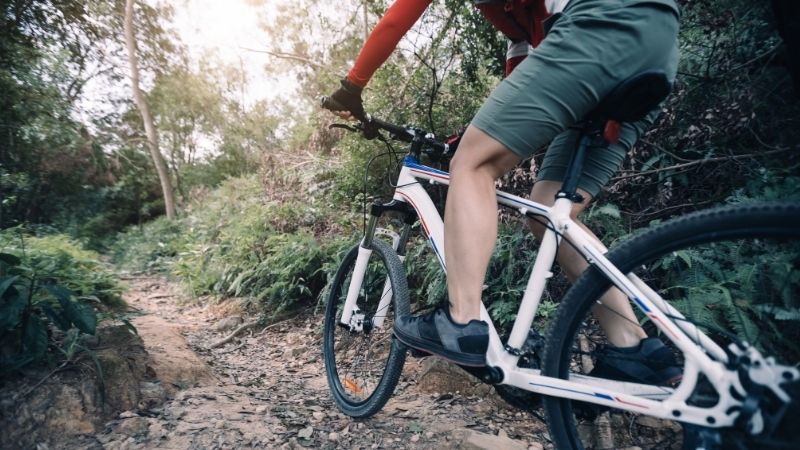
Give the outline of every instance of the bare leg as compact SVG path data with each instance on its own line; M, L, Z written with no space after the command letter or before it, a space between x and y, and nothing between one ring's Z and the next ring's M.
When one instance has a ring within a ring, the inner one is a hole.
M616 288L612 288L601 297L602 305L595 305L592 311L605 332L610 343L615 346L626 347L637 345L641 339L647 337L645 332L639 325L628 299L623 293ZM588 266L587 261L568 244L562 244L558 251L558 262L572 283ZM534 184L531 194L532 200L547 205L553 205L556 194L561 186L560 182L542 180ZM585 199L583 203L574 205L571 214L572 219L593 237L597 239L595 235L577 219L578 214L588 205L592 198L587 192L579 189L580 193ZM529 225L534 234L541 240L544 233L544 227L538 222L530 220Z
M478 129L469 126L450 165L450 182L445 209L444 227L447 279L451 316L456 322L466 323L473 319L479 319L482 286L497 236L497 208L494 182L518 163L521 159L500 143Z

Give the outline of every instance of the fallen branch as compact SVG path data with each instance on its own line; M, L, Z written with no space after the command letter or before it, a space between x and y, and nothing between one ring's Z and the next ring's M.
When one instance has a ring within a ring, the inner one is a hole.
M292 316L292 317L287 318L278 322L276 322L262 329L257 335L258 336L263 335L266 331L284 323L285 323L294 318L296 316Z
M686 163L678 164L666 167L622 175L612 178L612 181L618 181L629 178L640 176L650 175L661 172L686 168L698 165L717 162L730 161L747 158L752 158L779 153L782 153L791 150L795 150L792 148L781 148L779 149L757 153L744 154L721 157L716 157L696 160Z
M241 325L225 338L210 345L208 348L211 349L217 348L230 342L236 337L240 334L258 325L259 321L254 319L253 321L248 322Z
M23 392L16 395L11 401L15 403L20 400L26 397L40 386L47 380L55 374L63 369L72 361L68 359L65 361L42 378L34 385Z

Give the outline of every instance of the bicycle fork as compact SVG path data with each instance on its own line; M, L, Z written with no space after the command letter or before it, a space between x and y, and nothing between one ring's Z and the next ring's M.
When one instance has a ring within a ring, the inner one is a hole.
M381 328L387 315L380 312L387 311L391 305L392 295L391 281L386 277L375 316L368 318L358 308L357 300L361 291L369 260L372 255L372 243L376 236L388 236L392 241L392 246L402 263L405 259L405 248L411 232L411 227L416 220L416 213L404 203L393 200L385 204L376 203L372 205L364 237L359 245L358 254L350 284L347 289L347 295L339 323L351 331L360 332L364 329L365 321L369 320L371 328ZM383 214L388 211L402 212L405 220L402 232L398 234L390 230L377 227L378 221Z

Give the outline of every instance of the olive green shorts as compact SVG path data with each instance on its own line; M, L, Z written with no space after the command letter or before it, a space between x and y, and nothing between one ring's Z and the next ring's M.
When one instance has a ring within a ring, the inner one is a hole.
M588 114L620 83L642 71L660 69L673 80L677 69L678 52L677 47L678 12L663 1L650 2L643 0L572 0L550 30L546 38L493 92L478 112L471 124L503 144L520 157L526 158L551 141L536 179L562 181L571 155L576 147L577 131L568 128ZM619 143L603 148L590 148L578 186L595 197L620 167L628 151L657 115L656 110L639 122L622 125Z

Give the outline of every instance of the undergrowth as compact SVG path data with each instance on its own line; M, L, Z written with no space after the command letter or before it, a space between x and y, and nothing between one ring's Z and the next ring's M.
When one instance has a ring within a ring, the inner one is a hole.
M175 277L195 299L207 296L213 299L239 298L245 306L269 316L313 302L326 285L329 261L338 260L338 254L353 241L352 217L339 211L326 209L320 201L304 201L284 198L279 202L268 201L257 176L227 179L221 186L190 206L186 215L172 222L161 219L120 234L113 248L114 261L126 269L158 271Z
M135 333L134 327L116 312L123 303L121 297L122 288L110 266L102 262L98 254L84 249L79 243L61 234L38 236L28 234L21 228L0 231L0 376L12 374L29 365L45 362L52 366L58 362L67 363L81 353L94 354L83 345L83 335L93 335L100 320L108 318L121 320Z

